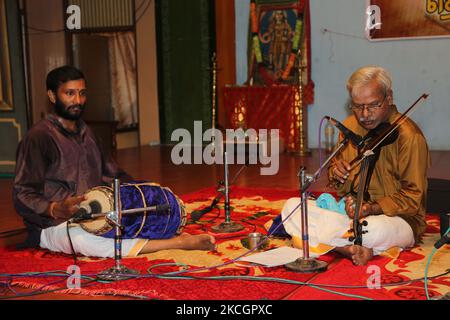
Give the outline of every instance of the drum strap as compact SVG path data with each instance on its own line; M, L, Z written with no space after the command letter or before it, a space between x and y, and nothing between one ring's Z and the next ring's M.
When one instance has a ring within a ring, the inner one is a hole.
M124 183L124 186L133 186L138 189L142 197L143 204L146 208L148 205L146 201L145 196L142 191L140 187L143 186L152 186L160 188L166 200L166 202L169 206L169 211L167 223L163 233L165 233L169 224L172 213L172 209L170 205L170 202L167 196L166 191L173 194L179 205L179 207L181 222L179 227L176 233L180 234L184 227L187 221L187 215L183 201L172 192L169 188L165 187L161 187L161 185L154 183L136 183L132 184L128 183ZM145 212L142 222L138 231L135 233L134 238L138 236L142 230L145 224L147 216L147 212Z
M140 227L134 236L134 238L137 238L138 234L139 235L143 228L145 224L147 217L148 212L146 211L145 210L143 217ZM143 206L146 207L148 206L144 195L142 191L138 186L134 185L133 185L139 192L140 193L142 198Z
M169 206L169 213L166 226L164 230L164 234L166 232L168 225L169 227L169 222L172 214L172 210L171 209L169 200L167 196L164 188L160 187L162 192L163 192L164 196L166 200L166 202Z

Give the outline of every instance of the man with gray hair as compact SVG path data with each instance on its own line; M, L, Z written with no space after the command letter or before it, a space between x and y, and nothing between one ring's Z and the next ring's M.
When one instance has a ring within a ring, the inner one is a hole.
M395 140L381 148L378 159L375 163L367 191L368 197L361 207L360 217L368 223L362 246L356 245L349 241L348 230L352 228L352 222L355 212L355 196L358 189L359 169L351 170L350 162L358 156L360 149L348 143L332 162L328 171L330 181L335 185L338 195L345 199L345 215L319 208L313 202L308 208L310 243L313 252L323 253L332 249L352 259L355 265L365 265L375 255L394 247L402 249L414 246L419 242L426 228L425 216L427 181L427 171L430 162L428 148L425 138L420 129L410 118L398 127L398 135ZM384 68L373 66L368 66L359 69L350 76L347 87L351 101L350 108L353 113L343 123L348 129L363 137L383 124L392 123L401 116L394 104L391 77ZM295 245L297 237L301 237L301 214L298 208L291 218L283 224L287 233L293 236ZM283 209L282 218L286 218L299 203L299 198L288 199ZM321 252L316 248L329 249ZM342 134L339 139L343 139Z

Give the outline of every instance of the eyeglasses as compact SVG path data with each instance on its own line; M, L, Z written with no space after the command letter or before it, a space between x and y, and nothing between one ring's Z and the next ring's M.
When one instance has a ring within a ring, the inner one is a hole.
M353 111L357 111L362 112L367 106L368 111L371 112L380 108L384 103L386 99L387 95L385 94L383 99L382 102L379 103L377 102L369 104L355 104L352 100L349 106Z

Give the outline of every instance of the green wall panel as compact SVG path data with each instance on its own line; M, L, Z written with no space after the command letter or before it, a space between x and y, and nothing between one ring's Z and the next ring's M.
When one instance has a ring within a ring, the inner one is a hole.
M203 121L203 130L211 127L211 75L210 68L212 53L214 49L214 40L213 1L205 0L157 0L156 5L158 49L158 66L161 138L162 143L170 143L171 134L175 129L182 128L188 129L193 134L194 121Z

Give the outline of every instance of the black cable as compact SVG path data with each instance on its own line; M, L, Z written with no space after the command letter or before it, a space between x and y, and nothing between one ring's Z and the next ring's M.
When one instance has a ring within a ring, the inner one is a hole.
M219 183L218 192L220 192L213 200L210 205L201 210L195 210L191 212L191 218L190 222L192 222L196 223L203 215L208 213L218 206L217 205L221 199L225 194L225 190L221 190L221 189L224 185L224 181L220 181ZM245 168L249 165L245 164L239 170L234 176L230 184L230 186L232 186ZM199 217L195 220L192 219L192 214L196 211L200 211L200 213ZM220 211L219 214L220 216Z
M381 287L387 287L405 285L410 284L416 282L423 281L424 277L420 278L407 280L401 282L397 282L381 285ZM337 285L317 284L312 284L314 285L322 287L346 288L353 289L358 289L363 288L361 289L367 288L367 284L366 286L349 286ZM450 269L447 270L447 271L441 274L432 277L428 277L428 279L434 279L443 276L447 275L450 273Z
M21 294L13 296L5 297L0 296L0 300L17 299L17 298L28 297L50 293L59 291L64 289L62 288L44 291L39 290L26 294ZM311 285L321 287L328 287L348 289L352 289L367 288L367 286L348 286L338 285L316 284L312 284L308 282L304 285ZM422 278L399 282L387 284L382 285L382 287L387 287L404 285L409 284L415 282L421 281L425 278L423 276ZM184 279L189 280L204 280L227 281L236 280L234 279L209 279L204 277L194 276L183 276ZM98 283L100 284L104 283L97 280L99 279L93 279L79 288L84 288ZM179 278L179 276L175 275L174 276L161 274L162 275L153 274L156 278L169 279L172 277ZM444 273L427 278L430 279L434 279L439 277L444 276L450 273L450 268ZM134 279L145 279L149 277L145 276L138 276L132 278ZM118 280L117 282L128 280L131 279L125 279L123 280ZM269 282L274 282L274 280L270 279ZM245 280L252 281L251 279L243 279ZM255 282L258 277L255 277ZM285 279L280 278L281 281ZM262 280L265 277L261 277ZM44 285L41 289L45 287ZM5 284L8 286L8 283Z
M22 234L27 232L27 229L25 228L21 228L23 229L8 230L10 231L1 232L0 235L0 239L3 239L8 238Z
M0 235L0 239L4 239L13 237L23 234L23 232L19 232L15 233L12 233L7 235L1 236Z
M314 286L328 288L355 289L368 289L367 285L355 286L336 285L326 284L320 284L310 283L309 279L304 285L310 285ZM207 277L187 275L180 276L186 280L203 280L224 281L228 281L239 280L239 275L234 278L226 278L222 279L218 278L210 279ZM381 287L392 287L410 284L416 282L424 280L424 277L416 279L413 279L405 281L386 284L381 285ZM172 277L176 279L180 278L179 275L161 274L154 275L158 278L168 279ZM263 281L266 277L251 276L255 279L243 279L241 280L256 281ZM428 277L428 279L433 279L444 276L450 273L450 268L447 271L441 274L432 277ZM273 279L267 279L266 282L277 282ZM276 278L280 280L286 280L288 281L292 279ZM249 265L244 267L250 267Z
M216 221L220 216L221 212L220 207L216 206L215 205L215 210L216 208L217 212L216 216L213 217L209 220L203 221L206 223L211 223Z
M0 296L6 296L7 293L11 291L13 294L17 294L17 292L12 288L12 284L13 278L11 277L5 282L0 282L0 287L4 287L4 289L0 294Z
M220 217L221 211L219 207L217 205L215 208L218 212L216 216L215 215L212 219L205 221L202 222L204 223L198 223L198 221L194 221L193 225L194 224L196 224L201 226L201 228L200 228L203 232L208 233L209 231L207 227L207 225L212 223L213 222L218 218Z
M248 220L242 220L241 218L240 222L250 225L253 229L253 230L249 232L252 233L253 233L257 231L257 225L252 223L248 222Z
M20 231L20 232L28 230L25 228L21 228L19 229L14 229L1 232L0 231L0 236L5 234L18 232Z
M67 221L66 226L67 235L68 237L72 252L72 253L74 260L74 265L77 265L77 255L74 249L74 248L71 237L69 229L71 222L69 221Z

